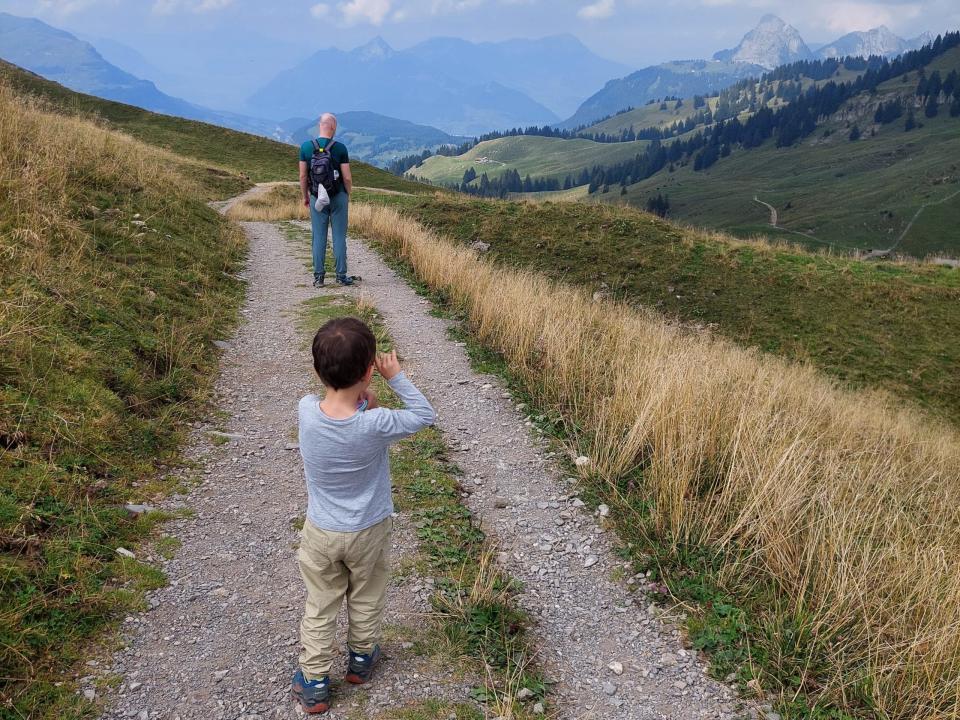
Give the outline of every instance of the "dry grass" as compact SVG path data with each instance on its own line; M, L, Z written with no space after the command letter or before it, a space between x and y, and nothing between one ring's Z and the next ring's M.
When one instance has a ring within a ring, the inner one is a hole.
M50 717L81 712L69 683L54 683L82 654L83 644L119 611L138 605L137 589L163 582L160 571L116 558L117 545L132 547L156 519L130 520L120 508L128 499L146 500L158 466L171 460L186 422L194 415L217 363L212 342L231 326L243 287L235 277L246 240L205 204L228 175L232 187L242 182L238 177L145 144L84 119L59 115L41 104L20 98L0 81L0 694L3 717Z
M638 492L653 500L650 518L637 518L663 537L724 549L726 577L774 582L779 612L794 617L797 634L808 638L829 659L829 668L809 690L843 705L865 695L880 717L917 720L960 717L960 440L954 432L919 415L896 408L880 396L857 395L839 388L817 372L669 326L660 317L613 303L592 301L584 292L549 281L538 274L495 267L388 208L353 204L351 226L411 264L418 276L465 313L477 338L500 353L538 402L562 414L577 450L593 460L583 471L609 483L613 493L625 475L640 478Z
M227 217L236 221L261 222L268 222L284 220L303 220L309 217L308 209L304 206L300 196L300 190L298 185L294 183L275 183L270 185L263 191L249 196L233 205L227 212Z

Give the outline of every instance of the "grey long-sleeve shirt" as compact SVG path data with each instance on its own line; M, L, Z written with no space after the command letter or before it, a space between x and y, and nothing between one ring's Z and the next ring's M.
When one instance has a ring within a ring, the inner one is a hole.
M374 525L392 514L393 508L388 452L389 445L435 423L435 411L425 397L401 372L387 383L403 402L404 409L375 408L339 421L329 417L320 410L320 397L310 394L299 401L299 444L304 466L308 495L307 519L319 529L341 532L358 532Z

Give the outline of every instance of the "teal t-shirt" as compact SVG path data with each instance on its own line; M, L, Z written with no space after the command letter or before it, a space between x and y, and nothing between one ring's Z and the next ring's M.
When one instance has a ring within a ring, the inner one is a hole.
M317 138L317 141L321 148L326 148L329 142L333 144L329 146L332 158L339 168L344 164L349 163L349 157L347 149L343 143L333 140L325 138ZM314 152L313 141L305 141L300 148L300 160L309 164ZM337 182L337 189L334 195L345 190L344 182L342 176L342 171L339 172L340 176Z
M339 165L346 164L350 162L347 148L344 144L338 141L325 138L317 138L317 141L322 148L326 147L328 143L332 142L333 144L330 151L334 161ZM314 149L312 141L306 141L300 147L300 153L299 160L305 162L310 162Z

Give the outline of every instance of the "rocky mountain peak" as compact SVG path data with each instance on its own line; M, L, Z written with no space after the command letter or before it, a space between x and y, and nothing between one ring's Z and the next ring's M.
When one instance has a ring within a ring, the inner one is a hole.
M783 64L811 58L812 54L797 30L775 15L769 14L763 16L757 26L748 32L736 48L719 52L714 55L714 60L748 63L771 69Z

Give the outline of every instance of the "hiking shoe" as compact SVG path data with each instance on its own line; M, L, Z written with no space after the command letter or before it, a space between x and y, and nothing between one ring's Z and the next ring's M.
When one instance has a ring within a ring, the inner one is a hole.
M306 680L302 670L298 669L293 677L291 687L291 696L293 700L299 702L303 710L308 714L319 714L328 711L330 706L330 680L328 674L316 680Z
M314 277L313 288L320 288L324 287L324 275L318 275Z
M351 276L338 276L336 280L337 284L343 286L350 286L354 284L354 278Z
M356 653L351 650L349 652L349 663L347 673L345 677L346 681L353 684L364 684L370 680L374 668L379 661L381 656L380 645L375 645L371 653L365 655Z

